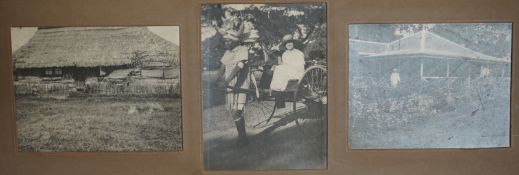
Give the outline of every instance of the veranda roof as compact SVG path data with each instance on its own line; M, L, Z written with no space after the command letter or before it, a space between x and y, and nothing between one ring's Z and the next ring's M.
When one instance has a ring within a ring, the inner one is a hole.
M13 54L14 64L16 68L30 68L63 67L69 66L86 67L109 66L127 65L130 64L132 59L138 56L144 56L146 61L153 61L173 63L178 63L178 46L166 40L151 32L145 27L67 27L65 28L53 28L39 29L30 40Z
M351 48L355 49L366 59L375 59L392 58L411 57L420 56L432 58L445 59L465 59L483 62L493 62L510 63L510 59L498 58L475 51L426 30L423 30L412 35L389 43L372 42L370 41L354 40L350 39Z

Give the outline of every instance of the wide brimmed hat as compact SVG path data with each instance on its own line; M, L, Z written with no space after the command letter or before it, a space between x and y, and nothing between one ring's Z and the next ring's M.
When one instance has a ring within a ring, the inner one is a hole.
M282 39L284 41L293 40L293 35L289 34L285 35L284 35Z
M297 40L293 39L288 39L290 40L283 41L281 45L281 48L285 50L287 49L286 46L286 44L291 43L293 43L294 47L294 48L298 48L300 44L301 43Z
M244 42L254 42L258 41L260 37L259 35L259 31L257 30L251 30L243 41Z

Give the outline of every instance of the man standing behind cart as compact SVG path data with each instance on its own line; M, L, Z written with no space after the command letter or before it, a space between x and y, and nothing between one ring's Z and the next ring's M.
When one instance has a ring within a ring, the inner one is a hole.
M256 42L258 38L254 37L248 37L231 50L227 50L222 58L221 62L225 67L224 79L223 84L227 87L226 102L226 108L231 114L235 122L238 133L238 146L240 147L248 144L248 140L246 135L245 120L243 113L246 101L247 101L247 92L243 92L250 87L250 71L248 64L251 48ZM240 41L235 40L227 40L227 44L234 45Z
M224 67L225 71L224 76L224 80L220 86L226 87L226 108L234 120L238 134L238 139L237 144L239 147L248 145L248 141L246 133L245 123L245 119L243 115L244 108L247 98L247 93L242 91L249 88L250 82L249 70L247 67L246 68L249 54L249 48L247 43L253 42L258 38L253 38L249 37L240 43L240 39L243 34L243 24L241 21L237 21L237 17L229 17L229 10L228 8L225 14L228 19L224 19L222 26L218 26L214 21L213 25L218 33L222 35L225 41L224 45L226 50L220 61Z
M226 108L230 113L235 123L237 129L238 135L238 146L248 145L245 126L245 120L243 116L243 112L245 103L247 98L247 93L240 90L249 88L249 82L248 70L246 67L246 63L248 59L248 47L244 45L238 44L238 40L235 40L230 38L226 38L226 46L230 48L231 47L235 46L235 47L226 51L223 56L221 60L222 65L225 67L224 79L222 87L227 87L226 102Z

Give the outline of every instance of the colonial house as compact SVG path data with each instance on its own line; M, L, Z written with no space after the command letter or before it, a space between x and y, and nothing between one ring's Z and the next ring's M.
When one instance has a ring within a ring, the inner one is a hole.
M14 75L17 81L27 81L43 83L47 81L65 81L74 82L78 85L84 84L87 79L92 78L101 79L118 70L127 70L136 68L163 72L178 68L179 63L178 46L166 40L150 31L145 27L67 27L65 28L39 28L32 38L23 46L13 53Z
M409 36L387 43L350 39L350 58L355 57L355 61L359 61L362 66L362 75L376 77L388 77L394 71L398 71L403 81L431 80L432 79L460 79L469 80L479 77L510 77L510 58L500 58L481 53L477 51L470 49L441 36L426 30L422 30Z

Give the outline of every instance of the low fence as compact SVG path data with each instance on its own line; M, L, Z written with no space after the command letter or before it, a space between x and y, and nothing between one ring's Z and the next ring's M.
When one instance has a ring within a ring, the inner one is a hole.
M25 82L21 83L19 82L15 82L15 93L21 95L30 95L51 94L67 94L73 91L76 91L76 89L72 83L39 83Z
M50 83L42 82L33 82L29 83L25 82L15 82L15 93L18 95L68 95L75 94L113 96L122 96L126 95L135 96L181 96L181 87L178 79L171 79L169 80L141 81L120 83L108 82L98 82L80 86L73 83L60 83L54 82Z
M169 82L165 81L166 82L154 83L122 83L118 84L112 83L101 83L91 84L86 87L85 92L90 94L111 95L117 96L126 95L149 96L161 95L176 96L180 96L181 92L180 91L180 85L179 81L173 81Z

